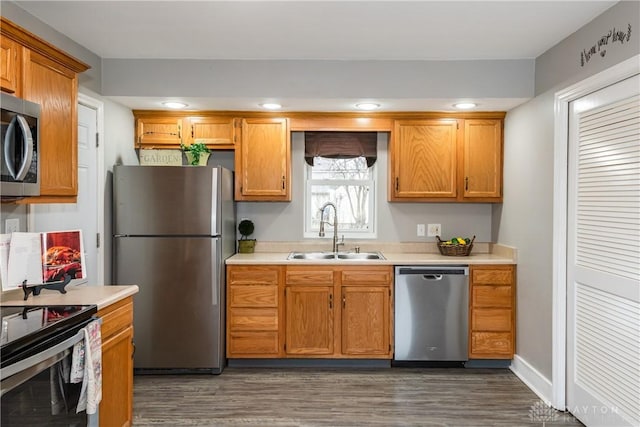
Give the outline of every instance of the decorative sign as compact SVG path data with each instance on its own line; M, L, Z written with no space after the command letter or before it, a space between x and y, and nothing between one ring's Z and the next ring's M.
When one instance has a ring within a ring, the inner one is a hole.
M182 166L182 152L179 150L165 150L143 149L139 149L139 159L141 165L160 166Z
M584 67L594 55L599 54L603 58L606 54L606 49L609 45L613 46L617 43L623 44L630 41L632 30L631 24L628 24L626 31L617 29L614 27L605 34L591 47L583 50L580 54L580 58L581 66Z

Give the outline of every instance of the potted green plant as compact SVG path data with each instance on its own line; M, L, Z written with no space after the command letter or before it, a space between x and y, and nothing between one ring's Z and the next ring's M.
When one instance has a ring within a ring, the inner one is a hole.
M185 153L189 165L198 166L202 166L206 165L211 151L204 143L198 142L187 146L181 143L180 148Z
M238 242L238 253L253 253L255 249L256 239L247 239L254 231L254 225L252 221L247 219L243 219L238 225L238 229L242 237Z

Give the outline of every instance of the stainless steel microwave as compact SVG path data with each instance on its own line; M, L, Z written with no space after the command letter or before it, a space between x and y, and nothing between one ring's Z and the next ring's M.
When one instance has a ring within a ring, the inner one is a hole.
M3 198L9 197L40 196L40 162L38 157L40 145L39 123L40 117L40 105L7 94L1 93L0 105L1 111L0 194Z

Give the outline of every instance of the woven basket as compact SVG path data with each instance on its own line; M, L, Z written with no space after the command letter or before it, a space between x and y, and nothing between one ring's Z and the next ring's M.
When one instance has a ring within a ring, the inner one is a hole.
M438 235L436 236L437 240L437 245L439 250L442 255L447 256L468 256L473 248L473 243L476 237L475 234L468 245L445 245Z

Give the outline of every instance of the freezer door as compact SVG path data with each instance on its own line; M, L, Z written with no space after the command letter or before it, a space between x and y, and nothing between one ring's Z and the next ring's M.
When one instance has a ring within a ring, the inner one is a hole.
M185 369L190 370L211 369L213 373L220 372L224 365L224 294L221 287L224 282L224 268L219 259L220 239L199 237L186 238L164 237L116 237L114 241L115 259L114 284L137 284L140 292L134 297L134 318L135 346L134 367L138 369Z
M206 235L213 236L221 234L224 222L234 222L233 204L229 201L233 186L230 171L219 168L185 166L186 167L142 166L114 166L114 235Z

